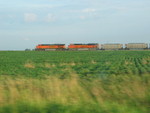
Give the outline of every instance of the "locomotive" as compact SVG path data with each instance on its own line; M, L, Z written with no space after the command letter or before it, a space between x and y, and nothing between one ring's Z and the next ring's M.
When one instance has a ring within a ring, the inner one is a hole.
M123 45L125 44L118 44L120 43L114 44L115 43L110 44L106 44L90 43L85 44L79 43L75 43L77 44L70 44L67 46L64 44L40 44L36 46L35 50L38 51L63 51L68 50L73 51L92 50L143 50L150 49L149 46L149 44L145 43L130 43Z
M65 50L66 48L65 44L40 44L38 45L37 45L35 50L40 51L52 51L61 50Z
M72 44L68 45L68 50L98 50L99 48L99 44L97 43L90 43L86 44Z

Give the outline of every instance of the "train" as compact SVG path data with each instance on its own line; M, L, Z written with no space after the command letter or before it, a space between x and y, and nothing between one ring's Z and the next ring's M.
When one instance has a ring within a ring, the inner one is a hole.
M146 43L126 43L128 44L112 43L103 44L93 43L89 43L85 44L81 43L76 43L72 44L69 44L67 47L66 44L38 44L35 48L36 51L66 51L64 50L68 51L66 50L75 51L86 51L90 50L88 51L97 50L146 50L150 49L150 44Z

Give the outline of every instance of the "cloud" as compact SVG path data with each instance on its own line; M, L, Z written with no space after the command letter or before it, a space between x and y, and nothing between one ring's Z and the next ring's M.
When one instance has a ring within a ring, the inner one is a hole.
M13 19L16 18L16 15L10 14L6 15L9 16L7 17Z
M95 15L98 13L95 13L99 10L92 8L86 8L82 10L80 10L80 13L84 14L78 17L82 20L88 19L86 18L92 18L98 15Z
M98 11L97 10L93 8L85 8L87 9L83 9L82 12L85 13L90 13Z
M31 40L29 38L24 38L23 40L27 41Z
M87 17L83 16L78 17L83 20L86 19L86 18Z
M47 22L51 22L56 20L56 19L55 15L49 13L46 18L45 21Z
M78 9L70 10L66 10L66 12L71 13L92 13L98 11L97 9L93 8L87 8L83 9L80 10Z
M25 12L24 17L25 22L35 22L37 19L37 15L33 13L26 13Z

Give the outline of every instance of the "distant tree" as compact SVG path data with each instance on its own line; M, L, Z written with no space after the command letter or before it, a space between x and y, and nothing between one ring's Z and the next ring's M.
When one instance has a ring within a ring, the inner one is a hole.
M27 49L29 48L25 49L25 51L31 51L31 49Z

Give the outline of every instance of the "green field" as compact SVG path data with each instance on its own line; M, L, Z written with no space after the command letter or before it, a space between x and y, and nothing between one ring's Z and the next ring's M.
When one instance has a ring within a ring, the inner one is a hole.
M52 52L46 51L1 51L0 54L0 113L149 113L150 111L150 51L50 51Z

